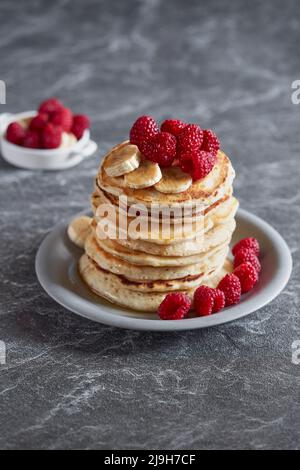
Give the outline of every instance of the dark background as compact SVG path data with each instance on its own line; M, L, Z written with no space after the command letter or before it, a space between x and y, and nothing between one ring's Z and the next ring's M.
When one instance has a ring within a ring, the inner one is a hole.
M84 448L129 449L296 448L300 448L299 366L291 364L292 342L300 339L299 302L299 148L300 106L291 104L291 82L299 78L300 20L299 2L295 1L63 1L0 1L0 78L7 83L7 105L0 105L2 112L15 112L35 108L41 99L56 95L77 112L89 114L93 123L92 134L99 144L99 154L78 167L64 172L47 173L16 170L0 159L0 339L6 342L8 351L7 366L0 366L0 448ZM87 207L94 175L102 154L111 146L127 137L130 124L139 114L152 114L158 119L177 117L214 129L220 136L223 148L231 157L237 173L235 192L243 207L264 218L280 231L290 246L294 261L293 275L287 287L276 300L251 316L227 325L203 331L163 334L118 330L82 319L60 307L45 294L37 282L34 271L35 253L45 234L58 222Z

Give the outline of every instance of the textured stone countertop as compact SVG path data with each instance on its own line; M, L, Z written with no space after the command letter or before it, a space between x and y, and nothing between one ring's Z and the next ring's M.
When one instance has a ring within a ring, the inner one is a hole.
M300 340L299 279L300 188L299 183L300 107L291 103L291 82L299 78L300 13L297 1L229 1L86 1L18 2L3 0L0 5L1 23L0 39L1 79L7 83L7 105L0 105L2 112L32 109L45 97L57 95L78 112L88 112L93 123L93 135L100 145L98 154L74 169L50 173L19 170L0 160L0 339L7 344L7 362L0 367L0 448L208 449L219 448L300 448L299 365L292 364L292 342ZM115 329L80 318L56 304L39 286L34 271L35 254L43 238L56 223L88 206L95 172L101 156L108 148L126 137L130 126L136 115L151 113L158 119L174 116L214 128L220 136L223 148L231 157L237 173L235 192L242 206L270 222L285 238L292 252L295 267L289 284L277 299L257 312L239 321L212 329L169 334L159 334Z

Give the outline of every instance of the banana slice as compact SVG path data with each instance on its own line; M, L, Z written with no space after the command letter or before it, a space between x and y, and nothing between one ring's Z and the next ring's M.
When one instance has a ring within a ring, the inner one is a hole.
M91 218L87 216L81 216L79 217L74 219L69 225L67 231L70 240L79 247L83 249L85 241L90 232L91 228L91 226L92 218Z
M127 144L119 146L116 149L112 150L105 160L104 165L104 169L107 175L111 177L118 177L133 171L138 168L141 160L141 155L136 145Z
M185 191L191 186L192 182L192 177L184 172L178 167L172 166L174 167L162 168L162 177L160 181L155 184L155 189L160 192L168 194L169 193L180 193Z
M148 160L144 159L141 163L138 169L124 176L124 180L127 187L134 189L140 189L150 187L156 184L161 179L162 175L159 165Z
M77 142L77 140L74 134L65 132L63 132L62 135L61 141L60 148L67 148L76 144Z

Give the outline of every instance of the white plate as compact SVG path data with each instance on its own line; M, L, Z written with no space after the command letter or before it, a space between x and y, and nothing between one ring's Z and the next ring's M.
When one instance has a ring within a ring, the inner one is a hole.
M267 304L279 294L289 280L292 268L292 259L288 246L279 233L267 223L258 217L244 210L239 209L236 219L237 225L232 244L244 237L253 236L259 240L262 253L261 259L262 269L259 282L252 291L242 296L241 302L235 306L229 307L216 314L210 316L168 321L161 320L154 314L140 313L120 308L94 295L82 281L77 270L77 263L82 251L72 244L68 239L66 229L69 221L64 222L55 227L44 239L38 251L36 258L36 271L39 281L47 293L62 306L86 318L109 325L138 330L150 330L161 331L184 330L208 327L232 321L245 316L257 310Z

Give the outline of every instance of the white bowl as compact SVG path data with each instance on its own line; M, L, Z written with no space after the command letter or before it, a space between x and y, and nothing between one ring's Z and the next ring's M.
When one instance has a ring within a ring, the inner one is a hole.
M33 117L37 114L36 111L28 111L17 114L4 114L0 115L0 134L1 154L6 161L15 166L27 169L35 169L56 170L69 168L76 165L86 158L94 154L97 149L97 145L94 141L90 140L90 134L89 130L85 130L83 137L70 147L54 149L34 149L22 147L8 142L5 136L8 125L12 122Z

